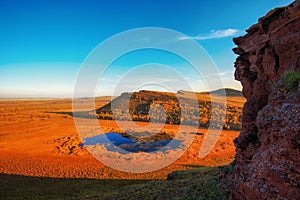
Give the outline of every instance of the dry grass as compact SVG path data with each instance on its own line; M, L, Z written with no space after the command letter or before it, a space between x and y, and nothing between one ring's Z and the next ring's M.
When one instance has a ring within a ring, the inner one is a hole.
M191 146L178 160L167 167L160 170L149 173L141 174L135 174L122 172L106 167L92 156L84 149L76 149L76 153L62 153L57 150L57 139L67 137L78 138L73 140L73 146L80 142L73 119L68 113L72 111L72 101L69 99L0 99L0 173L7 174L16 174L20 175L49 177L103 178L113 179L117 178L134 179L165 179L168 174L176 170L183 170L189 168L189 165L214 166L226 165L234 159L235 149L232 141L240 133L233 131L223 131L221 136L214 149L203 160L198 157L199 149L202 143L206 130L200 129L197 131L204 134L197 134ZM113 131L117 132L119 127L113 121L99 120L99 123L105 131ZM163 130L169 134L175 134L179 126L166 125ZM96 102L98 108L109 101L105 99L98 99ZM243 101L231 97L228 101L232 101L235 104L242 105ZM148 123L138 122L137 124L141 126L147 125ZM82 119L88 124L90 119ZM87 126L87 132L89 131Z

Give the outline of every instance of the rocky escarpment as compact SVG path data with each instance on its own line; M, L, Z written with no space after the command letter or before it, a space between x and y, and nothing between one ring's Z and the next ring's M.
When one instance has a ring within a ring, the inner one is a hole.
M300 163L299 159L300 155L300 103L299 80L295 87L291 88L280 84L283 78L285 72L289 70L292 75L300 72L300 2L297 1L288 6L277 8L271 11L264 17L259 19L258 23L249 28L245 36L233 39L238 48L232 50L239 55L235 63L235 79L240 81L243 86L243 93L247 100L243 109L242 130L240 136L235 140L236 150L237 150L234 170L231 178L228 183L231 190L230 199L300 199Z
M119 120L128 120L150 122L150 109L155 114L151 116L151 121L156 122L172 124L195 125L199 124L199 126L206 128L210 126L213 128L219 128L222 117L225 117L224 129L239 130L241 129L242 110L242 106L240 106L228 101L226 106L227 108L226 113L221 104L216 103L214 108L211 105L210 98L203 100L199 100L203 96L209 96L209 92L201 93L194 93L183 91L178 91L178 94L153 91L148 91L142 90L142 91L131 93L124 93L120 96L116 98L110 103L96 110L96 115L98 119ZM239 97L241 92L231 89L225 89L221 90L212 91L210 95L222 96L226 95L232 97ZM193 95L189 94L194 94L198 99L193 100ZM194 111L198 109L198 113Z

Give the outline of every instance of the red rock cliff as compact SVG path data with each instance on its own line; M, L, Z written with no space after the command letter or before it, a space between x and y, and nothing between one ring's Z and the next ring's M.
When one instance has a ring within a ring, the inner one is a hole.
M296 71L300 71L300 2L297 1L288 6L277 8L269 12L266 16L259 19L258 23L249 28L245 36L233 39L237 47L232 50L239 55L235 63L235 79L241 81L243 88L243 93L247 100L243 109L243 125L241 134L235 141L237 150L235 167L230 181L231 194L229 199L300 199L300 96L299 87L292 91L281 91L279 87L273 85L280 80L285 71L291 69Z

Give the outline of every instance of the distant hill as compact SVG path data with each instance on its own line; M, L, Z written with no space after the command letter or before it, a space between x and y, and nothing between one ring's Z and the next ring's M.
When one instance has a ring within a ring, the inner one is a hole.
M243 96L242 91L233 89L231 88L223 88L225 89L220 89L209 92L205 92L195 93L198 94L209 94L213 95L224 96L226 93L226 96L230 96L232 97L239 96ZM179 94L189 94L193 92L188 91L180 90L176 93Z
M243 96L242 91L237 90L230 88L226 88L224 89L220 89L213 91L209 92L205 92L205 93L209 93L213 95L225 96L224 95L226 94L226 96L233 96L231 97L238 96ZM203 91L202 93L204 93ZM224 93L225 91L225 94Z

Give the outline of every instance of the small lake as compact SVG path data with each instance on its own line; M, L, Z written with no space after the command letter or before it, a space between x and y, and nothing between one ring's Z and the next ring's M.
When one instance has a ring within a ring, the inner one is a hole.
M142 141L138 140L135 138L124 137L123 135L117 133L111 132L108 133L99 135L88 138L84 138L85 143L79 144L79 146L90 145L94 145L98 144L100 145L104 145L107 150L112 151L117 151L119 150L115 147L118 147L129 152L151 152L159 150L169 144L170 144L167 149L175 149L179 147L182 141L178 140L158 140Z

